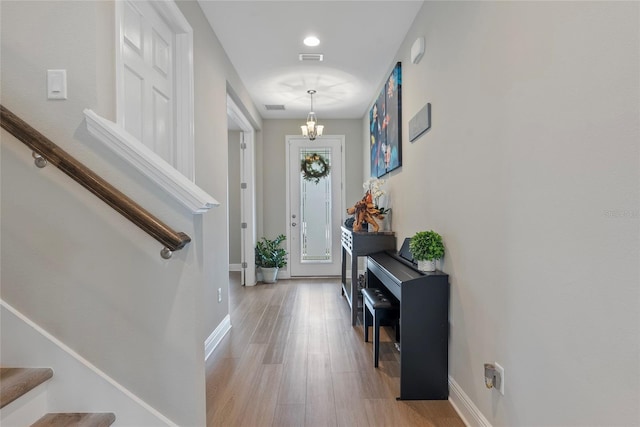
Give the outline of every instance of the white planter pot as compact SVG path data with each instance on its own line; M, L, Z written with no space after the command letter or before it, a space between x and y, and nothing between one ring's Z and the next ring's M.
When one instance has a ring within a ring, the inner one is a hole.
M264 283L276 283L277 281L278 267L272 268L261 267L262 274Z
M431 272L436 270L436 265L435 260L418 260L418 269L421 271L427 272Z
M381 231L392 231L392 211L390 208L387 213L383 216L385 216L382 223Z
M391 228L391 213L389 210L389 213L385 214L385 216L383 219L377 218L375 220L379 227L378 232L383 232L392 231ZM369 223L368 226L368 232L375 232L373 225Z

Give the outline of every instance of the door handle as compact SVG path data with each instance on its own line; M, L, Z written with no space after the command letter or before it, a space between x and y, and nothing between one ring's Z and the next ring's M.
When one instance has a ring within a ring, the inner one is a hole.
M294 228L297 224L295 222L291 224Z

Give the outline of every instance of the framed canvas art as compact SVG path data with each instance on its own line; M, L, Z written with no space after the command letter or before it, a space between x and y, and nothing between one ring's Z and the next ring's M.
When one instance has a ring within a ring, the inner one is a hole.
M385 170L383 150L386 145L386 130L384 126L385 106L385 99L384 92L381 92L370 111L370 134L371 176L379 177L385 174Z
M398 62L385 83L384 87L370 111L370 134L371 176L380 177L402 165L401 86L401 63Z

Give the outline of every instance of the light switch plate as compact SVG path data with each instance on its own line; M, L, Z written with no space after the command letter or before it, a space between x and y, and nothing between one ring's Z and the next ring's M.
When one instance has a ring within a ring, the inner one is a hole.
M66 70L62 69L56 70L47 70L47 95L48 99L67 99L67 81Z

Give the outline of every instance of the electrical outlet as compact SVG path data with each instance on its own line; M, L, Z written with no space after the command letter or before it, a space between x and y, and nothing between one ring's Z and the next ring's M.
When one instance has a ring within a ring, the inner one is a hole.
M501 395L504 395L504 382L505 384L504 368L500 365L498 363L494 363L494 364L496 371L499 375L500 380L499 383L498 391L499 391Z
M218 303L221 303L222 301L222 289L220 288L218 288Z

